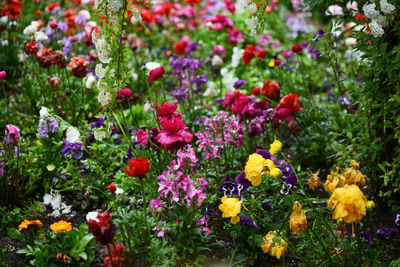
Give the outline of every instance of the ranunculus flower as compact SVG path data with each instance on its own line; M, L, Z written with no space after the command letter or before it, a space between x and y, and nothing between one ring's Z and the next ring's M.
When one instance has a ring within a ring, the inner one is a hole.
M117 97L117 99L120 100L124 100L129 99L127 100L132 101L133 97L133 93L132 93L131 89L127 88L123 88L118 92Z
M72 69L71 72L71 74L79 78L81 78L85 77L88 71L87 67L89 64L89 62L85 60L86 59L82 56L78 56L80 57L73 57L70 62L68 66Z
M367 200L363 193L357 185L353 185L347 186L340 188L336 188L333 192L327 204L327 207L334 210L332 217L332 219L342 221L344 220L347 223L359 223L366 214L366 208Z
M110 215L108 211L106 211L106 212L102 214L98 214L97 219L97 221L95 220L90 219L88 223L89 227L89 231L96 237L96 241L100 244L106 245L112 241L115 235L116 231L116 227L111 220Z
M108 246L107 249L107 255L111 255L111 259L110 256L105 257L104 262L105 267L119 267L124 266L127 264L127 260L124 257L124 250L126 249L122 248L122 247L120 243L116 243L111 246Z
M236 198L232 198L222 197L221 202L223 202L219 205L219 209L223 212L222 217L225 218L231 218L231 223L234 224L240 221L240 218L236 215L240 214L242 201L240 201Z
M265 96L271 99L278 100L280 96L280 87L278 82L269 80L265 82L264 82L263 86L261 90L261 93Z
M275 141L271 144L270 145L269 153L272 155L273 155L279 152L282 148L282 143L278 140L273 140Z
M110 183L107 187L107 189L114 193L117 189L116 185L114 183Z
M264 241L261 246L261 247L264 253L267 253L272 256L278 258L276 259L280 259L280 257L286 253L288 246L287 242L282 238L281 238L279 243L273 241L277 234L275 231L271 231L264 237Z
M300 111L300 107L298 95L292 93L287 95L282 98L279 104L275 109L275 110L279 110L281 108L287 108L291 111L292 115L293 115Z
M259 186L261 182L262 174L262 173L264 169L267 165L267 160L263 158L260 154L254 153L250 155L245 167L245 171L246 179L250 181L251 182L253 186Z
M133 177L133 176L138 177L142 177L146 175L150 168L150 165L146 158L142 157L144 158L135 158L130 160L128 164L129 164L129 169L125 167L125 171L128 176Z
M247 44L245 51L243 52L242 59L243 63L247 66L249 65L252 59L256 56L257 52L256 48L253 44L249 44L248 46Z
M253 95L256 96L260 93L260 88L257 86L255 87L251 90Z
M156 62L149 62L145 64L145 67L149 76L148 79L148 81L149 83L154 81L158 79L163 75L165 71L164 67L160 64Z
M301 45L297 44L293 45L295 46L292 46L291 50L295 53L298 53L296 54L301 55L303 50L303 47Z

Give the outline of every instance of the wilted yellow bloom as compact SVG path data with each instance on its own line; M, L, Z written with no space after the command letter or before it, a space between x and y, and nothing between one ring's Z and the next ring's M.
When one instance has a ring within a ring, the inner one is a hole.
M256 153L254 153L250 155L245 167L245 173L246 179L250 181L254 187L260 185L262 176L263 169L267 166L267 160L265 159L260 155Z
M321 185L321 181L318 175L319 175L320 170L318 170L315 174L310 171L308 174L309 178L310 178L308 182L309 188L313 190L317 187Z
M279 258L286 253L288 246L287 242L282 238L280 238L276 237L276 233L272 231L271 231L264 237L264 241L261 246L261 247L264 253L268 253L268 254L277 258L277 259L281 259Z
M360 164L353 160L351 160L351 168L347 169L346 168L345 176L346 180L346 184L357 184L355 185L361 186L365 184L366 182L364 175L363 175L359 169L360 168Z
M342 188L336 188L333 192L326 206L331 209L335 209L332 216L332 219L341 221L343 220L347 223L359 223L366 214L366 210L367 200L363 193L357 185L347 185Z
M231 224L235 224L239 222L240 222L240 217L238 216L233 216L235 217L231 217L230 222Z
M371 208L375 207L375 205L374 201L370 200L371 201L367 201L366 207L368 208L366 209L373 209Z
M337 172L331 171L330 173L327 177L327 179L324 187L326 191L330 191L331 193L337 188L343 187L345 184L346 180L344 176L340 174L339 173L339 169L337 166L336 171Z
M281 150L282 146L282 143L280 141L276 140L274 140L274 141L270 146L269 152L272 156L273 155L277 153Z
M296 200L293 206L293 212L290 216L290 229L292 229L294 233L299 233L297 232L303 231L307 229L307 220L306 215L302 209L302 205L297 201Z
M237 216L240 212L241 211L241 207L242 201L238 201L240 200L236 198L232 198L222 197L221 202L223 203L219 205L219 209L223 212L222 217L225 218L233 217Z

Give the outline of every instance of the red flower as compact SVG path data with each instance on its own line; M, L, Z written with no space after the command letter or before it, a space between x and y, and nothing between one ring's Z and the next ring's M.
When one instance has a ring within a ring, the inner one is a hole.
M36 55L37 47L36 42L35 42L32 40L26 44L26 50L25 50L27 54L31 54Z
M123 254L125 253L123 253L125 249L123 248L122 247L120 243L117 243L110 246L107 248L107 254L112 256L110 260L110 256L107 256L104 260L105 267L121 267L126 265L127 261L124 257Z
M227 8L228 11L232 14L234 14L236 9L235 6L235 4L231 1L233 0L225 0L225 4Z
M280 107L284 107L289 109L293 115L300 111L300 107L298 95L296 94L291 93L291 94L284 96L281 100L279 104L276 108L276 110L279 110Z
M177 54L180 55L187 53L188 49L188 42L182 40L179 42L174 44L174 49Z
M85 77L88 71L87 67L89 64L89 62L85 60L86 59L82 56L78 56L80 57L73 57L70 62L68 66L71 68L72 68L71 73L75 76L81 78Z
M259 51L257 54L257 60L259 60L264 57L266 56L267 52L266 50L261 50L263 51Z
M161 64L161 66L154 69L150 71L149 75L148 80L149 83L154 81L158 79L164 74L165 70L163 66Z
M159 120L160 120L165 117L168 117L173 114L176 110L178 106L167 102L166 102L160 106L157 110L157 116Z
M259 87L255 87L251 90L253 95L256 96L260 93L260 88Z
M58 24L54 22L52 22L48 25L52 28L53 28L53 29L58 27Z
M257 52L255 46L252 44L248 44L246 48L244 52L243 51L242 59L243 63L247 66L250 64L251 60L255 57Z
M127 100L132 101L133 97L133 93L132 93L131 89L127 88L123 88L118 92L117 99L120 100L124 100L129 99Z
M303 48L301 45L297 44L294 45L294 47L293 45L291 50L295 53L300 54L298 55L302 54Z
M106 245L112 241L115 235L116 231L116 227L111 220L109 212L108 211L102 214L98 214L97 219L98 220L94 220L90 219L88 223L89 229L90 232L96 237L96 241L100 244Z
M150 168L150 165L146 158L142 157L144 158L135 158L130 160L128 164L129 164L129 169L125 168L125 171L128 176L133 177L133 176L138 177L142 177L146 175Z
M61 5L57 2L52 3L48 4L47 9L48 11L52 11L55 7L59 7Z
M277 60L274 60L274 64L277 66L278 66L282 63L281 62L279 59L275 59Z
M261 91L263 95L271 99L278 100L280 96L280 88L279 84L275 81L272 81L272 82L269 80L263 84L262 91Z
M60 68L65 68L66 66L66 62L64 54L61 50L57 50L53 52L53 56L52 63L54 66L55 64Z
M115 192L117 188L115 184L114 183L110 183L107 188L109 190L112 192Z
M233 28L229 30L228 34L227 39L231 44L236 45L238 44L238 42L243 40L247 37L241 33L238 29L234 28Z
M53 63L53 57L52 50L51 48L43 47L37 54L36 56L40 66L44 68L46 68L50 67Z

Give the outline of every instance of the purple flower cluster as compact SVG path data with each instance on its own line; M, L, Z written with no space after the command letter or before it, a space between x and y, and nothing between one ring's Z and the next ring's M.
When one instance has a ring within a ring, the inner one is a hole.
M66 140L64 140L61 150L61 153L65 155L66 156L70 156L75 159L80 159L82 158L83 144L79 143L70 143Z
M199 132L195 134L198 139L197 143L199 152L204 151L206 160L212 158L220 158L223 152L224 144L233 144L237 147L243 144L244 134L244 129L239 123L239 119L233 116L229 116L226 112L220 111L215 117L211 118L206 118L203 123L206 128L204 132Z
M45 139L49 138L49 133L53 133L53 134L57 133L59 126L59 125L56 119L52 116L50 117L40 119L38 127L38 132L41 136L41 137Z
M308 25L306 21L306 13L304 13L300 12L302 13L298 13L295 15L291 15L287 17L286 22L287 25L292 32L289 37L293 38L297 38L300 32L301 33L309 33L309 29L307 25Z
M159 182L159 186L158 190L159 194L158 198L150 201L150 205L153 209L155 214L159 208L163 208L165 204L165 200L169 199L171 205L174 203L186 204L190 208L196 200L196 207L199 208L207 196L204 192L207 182L203 177L195 178L195 174L193 168L196 164L199 161L190 145L186 149L184 148L177 152L178 160L173 160L167 171L164 171L158 178Z
M200 75L198 73L199 71L204 69L202 59L196 60L190 57L180 58L175 54L171 63L171 67L174 69L173 74L175 78L178 85L174 87L173 97L177 99L181 104L186 97L187 99L191 93L191 95L200 93L204 89L204 85L208 82L208 74Z

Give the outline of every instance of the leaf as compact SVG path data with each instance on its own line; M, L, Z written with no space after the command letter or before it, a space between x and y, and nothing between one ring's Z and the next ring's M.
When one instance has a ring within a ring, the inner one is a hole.
M94 239L94 236L91 234L89 234L85 236L80 240L79 245L78 252L84 251L86 247L89 243L90 242Z
M149 8L153 7L154 4L152 3L145 3L145 6Z
M13 228L9 228L8 227L7 232L10 238L15 239L23 240L24 239L22 235L17 229Z

